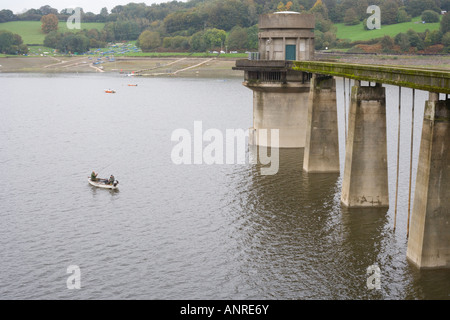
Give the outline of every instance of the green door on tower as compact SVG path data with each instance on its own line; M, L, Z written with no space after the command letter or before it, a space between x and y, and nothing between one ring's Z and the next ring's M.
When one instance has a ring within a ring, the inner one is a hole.
M285 50L285 60L296 60L296 45L286 45Z

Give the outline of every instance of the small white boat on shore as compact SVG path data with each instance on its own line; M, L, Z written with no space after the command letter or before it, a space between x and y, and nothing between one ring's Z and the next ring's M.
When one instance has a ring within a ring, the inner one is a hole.
M118 187L119 181L115 180L113 184L109 184L108 179L97 179L94 181L91 180L91 178L88 178L88 182L93 186L101 188L110 189L114 190L118 189Z

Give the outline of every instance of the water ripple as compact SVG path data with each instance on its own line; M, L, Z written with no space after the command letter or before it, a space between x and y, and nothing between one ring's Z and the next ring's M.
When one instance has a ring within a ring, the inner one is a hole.
M0 270L0 299L345 299L448 298L449 276L446 272L419 272L406 262L405 215L398 216L398 230L392 231L392 211L363 213L346 210L340 207L341 174L307 174L302 171L303 150L281 149L279 173L273 176L261 176L261 166L250 164L222 165L174 165L170 157L172 146L170 138L173 129L184 128L193 131L193 121L203 120L204 128L246 128L252 120L252 93L241 85L241 80L217 81L178 79L141 79L136 91L125 86L126 79L112 75L65 75L53 76L0 74L0 135L0 220ZM106 177L113 173L120 182L118 193L91 187L86 180L92 170L100 171L100 175ZM379 292L369 292L365 286L367 266L378 263L383 271L383 289ZM66 286L68 265L78 265L81 270L81 290L69 290ZM402 170L399 209L403 214L407 206L407 170ZM390 191L392 186L393 154L396 144L394 140L389 146ZM114 97L103 94L104 86L121 88ZM389 119L389 136L393 136L395 116L395 112ZM24 97L18 89L24 86L33 91ZM77 88L77 93L68 97L65 88Z

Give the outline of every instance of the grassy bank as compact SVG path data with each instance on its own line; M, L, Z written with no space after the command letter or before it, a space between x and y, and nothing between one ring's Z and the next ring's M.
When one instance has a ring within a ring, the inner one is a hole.
M423 24L420 17L416 17L410 22L401 23L392 25L382 25L381 29L367 30L364 29L363 23L357 24L359 25L348 26L344 24L336 24L337 30L337 39L348 39L352 41L363 41L370 40L376 38L380 38L386 35L391 37L395 37L399 33L404 33L411 29L417 32L423 32L427 30L427 29L431 31L435 30L439 30L440 23L427 23Z
M22 37L24 44L43 44L45 38L45 34L41 30L41 21L12 21L8 22L0 23L0 30L6 30L18 34ZM104 26L104 23L82 23L81 26L82 29L93 29L102 30ZM75 29L68 29L66 22L59 22L58 27L58 31L63 33L70 31L75 32L79 30Z

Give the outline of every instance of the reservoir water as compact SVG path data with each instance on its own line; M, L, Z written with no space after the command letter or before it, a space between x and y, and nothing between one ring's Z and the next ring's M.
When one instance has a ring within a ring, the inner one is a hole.
M342 80L337 78L340 136L341 174L308 174L302 171L303 149L280 149L280 169L276 175L261 175L258 164L175 165L171 159L171 152L176 143L171 140L172 131L182 128L194 132L194 121L202 121L203 129L246 129L252 126L252 92L244 87L240 78L219 79L179 78L134 78L106 74L0 74L0 299L450 299L450 270L419 270L406 259L406 228L408 200L411 117L411 90L403 89L402 127L397 228L393 231L397 154L398 88L387 86L389 176L390 208L381 210L348 210L339 205L344 163L344 113ZM428 94L417 91L415 112L413 178L416 173L424 104ZM119 183L119 191L96 189L88 184L87 178L92 170L100 171L102 178L114 174ZM77 265L81 272L81 290L69 290L67 267ZM380 267L380 290L367 288L367 268L373 265ZM116 89L116 94L105 94L107 88Z

